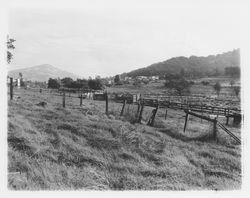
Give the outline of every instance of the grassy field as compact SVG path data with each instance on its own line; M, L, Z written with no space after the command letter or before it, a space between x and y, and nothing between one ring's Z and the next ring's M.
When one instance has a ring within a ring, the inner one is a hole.
M240 85L240 80L238 77L237 79L228 77L215 77L211 78L202 78L194 80L192 80L195 84L190 87L191 94L200 94L208 96L215 96L217 95L214 89L213 90L213 85L217 82L219 82L222 86L220 98L222 99L230 97L234 98L236 97L234 92L230 84L230 81L234 81L236 85ZM165 80L161 80L154 82L152 81L145 85L143 83L141 86L137 86L137 87L131 84L116 86L109 88L110 93L111 92L123 92L136 93L140 92L142 94L156 94L160 93L164 94L169 92L168 91L164 86L164 84ZM200 82L205 81L209 82L209 85L204 85Z
M43 93L38 93L27 90L19 90L15 92L20 98L15 97L13 101L9 101L8 108L8 184L10 189L22 190L27 189L31 190L50 189L114 190L216 190L241 189L241 146L222 131L218 129L218 140L212 140L212 124L200 120L194 117L190 117L187 129L183 134L184 118L184 113L180 111L169 110L166 121L164 117L166 110L160 109L156 117L155 127L150 127L144 124L133 123L135 119L136 106L126 105L124 117L118 116L123 105L115 103L110 103L109 116L105 115L105 104L101 101L83 100L83 107L79 107L79 98L66 98L66 108L62 108L62 98ZM152 108L146 107L143 116L143 123L149 118ZM240 128L229 126L230 130L240 138ZM47 102L44 106L39 102ZM225 122L224 118L220 118L221 122Z

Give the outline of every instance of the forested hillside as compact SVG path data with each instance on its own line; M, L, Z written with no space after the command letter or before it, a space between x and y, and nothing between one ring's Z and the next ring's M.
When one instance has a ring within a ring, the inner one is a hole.
M181 73L188 77L193 77L214 76L224 74L226 67L240 67L240 49L235 50L224 53L216 55L212 55L205 57L190 56L189 58L181 56L182 57L177 57L161 62L153 64L147 67L135 70L128 73L126 75L131 77L140 76L147 76L158 75L162 76L168 73Z

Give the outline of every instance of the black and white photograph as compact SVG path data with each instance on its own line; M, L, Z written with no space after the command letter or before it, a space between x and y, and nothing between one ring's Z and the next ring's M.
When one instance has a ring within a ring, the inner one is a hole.
M5 133L6 155L6 187L8 191L178 191L241 191L244 177L244 158L243 151L246 140L243 134L245 121L244 95L242 56L248 53L242 49L243 24L241 20L245 13L240 11L249 5L244 1L189 1L137 0L131 1L115 0L51 1L11 1L6 12L6 20L7 30L4 43L6 59L0 64L7 69L3 76L4 91L2 96L6 96Z

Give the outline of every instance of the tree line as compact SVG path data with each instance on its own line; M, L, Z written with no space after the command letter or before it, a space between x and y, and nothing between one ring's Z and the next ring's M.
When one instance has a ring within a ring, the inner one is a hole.
M62 87L65 88L83 89L89 89L98 90L102 90L104 87L104 83L100 78L90 79L80 79L74 80L71 78L69 77L65 77L67 78L57 79L59 78L55 79L51 78L48 80L48 88L54 89L58 89Z

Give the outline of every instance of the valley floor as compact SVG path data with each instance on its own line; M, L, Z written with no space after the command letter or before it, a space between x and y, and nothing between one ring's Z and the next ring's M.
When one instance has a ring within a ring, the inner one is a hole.
M105 102L98 101L84 100L81 108L79 104L79 99L66 98L66 108L61 107L62 98L43 93L37 93L27 90L20 90L15 93L21 97L16 98L8 103L8 184L10 189L24 190L56 190L71 189L94 190L227 190L241 189L241 146L219 131L218 141L211 140L212 127L209 123L191 118L186 133L183 133L184 117L183 112L170 110L165 121L164 116L164 110L160 110L157 116L155 127L150 127L143 124L132 124L137 106L127 105L123 118L119 116L122 105L110 103L110 116L105 115ZM232 131L239 137L241 129L230 127ZM145 122L151 109L147 110L144 116ZM36 104L46 102L44 106Z

